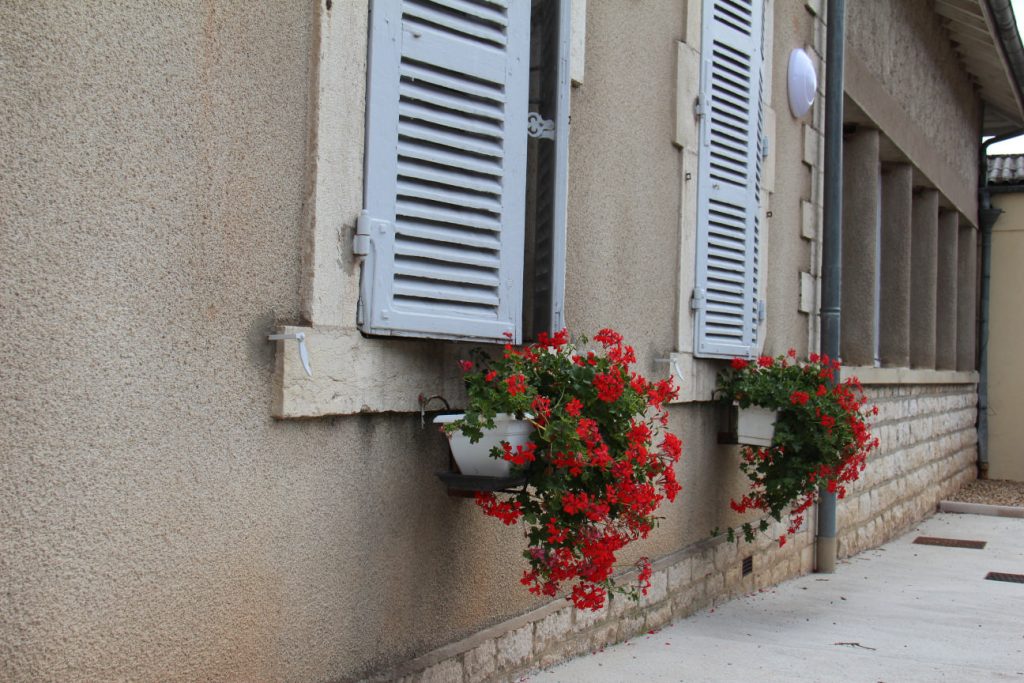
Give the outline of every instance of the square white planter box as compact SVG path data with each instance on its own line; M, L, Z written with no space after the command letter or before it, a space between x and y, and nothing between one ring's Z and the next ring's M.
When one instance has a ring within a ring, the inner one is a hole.
M771 446L774 433L777 411L757 406L751 406L744 408L736 407L737 414L736 427L737 443L754 446Z
M495 417L495 429L483 429L483 438L475 443L471 443L468 437L457 431L447 434L453 456L462 475L509 478L511 471L511 463L505 460L490 457L491 448L506 440L515 451L517 446L526 446L535 427L528 421L516 419L513 415L500 414ZM434 423L445 425L463 418L464 414L435 416Z

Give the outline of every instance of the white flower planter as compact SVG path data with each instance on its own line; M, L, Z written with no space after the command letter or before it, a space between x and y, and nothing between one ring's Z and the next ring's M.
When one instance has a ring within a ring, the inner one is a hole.
M737 407L736 431L737 437L737 443L754 446L771 446L775 427L776 411L758 406L750 406L746 408Z
M453 456L460 471L463 475L498 477L509 477L511 472L511 463L502 459L497 459L490 456L491 448L505 440L514 448L526 445L534 429L532 424L524 420L518 420L511 414L498 414L495 418L495 429L483 429L483 438L474 444L459 431L447 434ZM436 424L445 425L463 418L464 414L436 416L434 420Z

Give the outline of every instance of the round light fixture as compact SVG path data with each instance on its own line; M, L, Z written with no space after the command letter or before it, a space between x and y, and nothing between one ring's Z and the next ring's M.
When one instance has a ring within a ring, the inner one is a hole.
M817 78L813 63L808 55L803 49L797 48L791 52L788 69L788 91L790 108L794 116L798 118L804 116L813 104L815 98L817 86Z

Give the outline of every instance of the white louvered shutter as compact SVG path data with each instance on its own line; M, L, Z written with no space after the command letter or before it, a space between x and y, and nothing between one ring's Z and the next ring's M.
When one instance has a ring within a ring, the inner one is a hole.
M372 5L366 142L365 208L357 229L355 252L365 256L360 286L359 328L368 334L457 339L504 340L507 332L521 339L527 98L528 88L530 3L510 0L376 0Z
M759 210L763 125L763 0L703 0L701 91L698 111L701 117L697 200L698 222L696 279L692 305L696 311L696 355L706 357L750 356L756 350L759 318Z

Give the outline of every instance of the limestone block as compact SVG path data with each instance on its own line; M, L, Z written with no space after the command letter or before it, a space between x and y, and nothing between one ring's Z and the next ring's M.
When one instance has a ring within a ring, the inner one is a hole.
M907 492L907 478L898 478L895 480L896 488L896 493L897 497L902 498Z
M617 640L620 642L644 633L646 629L646 616L642 611L622 618L618 620Z
M613 621L596 628L587 635L585 642L589 651L594 652L616 642L619 628L619 624Z
M636 602L625 596L619 595L610 595L608 605L608 617L614 619L620 618L624 614L632 610L636 607Z
M863 494L857 497L858 513L859 520L865 520L870 518L873 513L870 496L866 494Z
M464 674L466 683L475 683L485 680L495 673L497 664L496 660L497 648L495 639L489 639L482 644L468 651L464 658Z
M273 414L279 418L296 418L367 412L399 411L418 412L417 396L421 393L445 395L450 401L464 400L464 391L456 360L466 355L466 349L460 345L398 340L366 339L357 330L346 328L281 326L276 331L282 333L304 333L313 377L307 376L299 359L298 343L291 341L278 341Z
M453 658L441 662L426 669L413 679L418 683L463 683L464 679L462 663L457 659Z
M801 200L801 235L804 239L811 240L815 239L817 232L817 226L818 208L813 204L806 200Z
M733 564L737 561L738 547L736 543L721 543L715 548L713 565L715 569L720 572L724 572Z
M574 615L574 630L579 631L585 630L602 621L607 617L608 611L608 602L599 610L587 610L573 609Z
M572 629L572 607L568 606L535 622L534 645L534 653L540 654L553 643L561 641ZM628 600L621 599L614 601L628 604L632 604ZM468 658L467 660L467 674L468 672Z
M668 570L660 570L652 574L651 579L651 583L646 596L641 596L640 604L645 607L656 604L662 601L667 597L668 589Z
M675 593L692 582L693 572L693 562L692 558L685 558L685 559L671 566L668 571L668 586L670 592Z
M569 639L561 642L551 648L542 656L537 664L542 668L547 668L571 658L575 657L590 651L590 645L586 638L579 637Z
M742 568L738 564L726 570L725 579L725 590L732 594L738 592L742 578Z
M815 553L814 548L810 546L802 548L800 555L800 559L801 573L808 573L814 570Z
M711 598L722 594L724 590L724 575L720 574L713 574L707 578L706 583L707 595Z
M517 667L525 663L530 657L533 652L533 636L534 624L531 623L500 636L496 643L496 664L499 669L505 670Z
M673 614L676 619L686 617L696 611L694 594L691 589L685 592L673 595L671 599Z
M672 621L673 617L673 611L672 604L667 602L659 607L647 612L645 625L648 630L653 630L661 628Z

